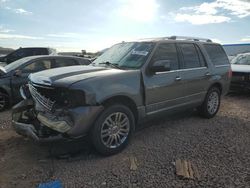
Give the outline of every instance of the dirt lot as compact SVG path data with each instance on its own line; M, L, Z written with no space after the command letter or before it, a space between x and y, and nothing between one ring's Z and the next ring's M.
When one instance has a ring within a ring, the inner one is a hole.
M11 187L36 187L39 183L57 179L62 181L64 187L228 187L250 187L250 96L242 95L227 96L223 99L221 108L219 113L215 118L208 120L200 118L195 112L184 113L180 116L167 119L163 119L148 123L146 128L137 131L129 147L119 154L111 157L102 157L95 153L90 145L88 148L86 143L77 143L73 149L70 145L62 147L59 145L43 146L39 146L28 140L17 135L11 130L10 123L10 112L6 112L0 113L0 188ZM174 162L178 159L188 160L196 165L201 178L195 180L183 179L176 176ZM137 160L136 165L131 170L131 161ZM52 157L52 156L60 154L60 157ZM70 151L71 155L63 154Z

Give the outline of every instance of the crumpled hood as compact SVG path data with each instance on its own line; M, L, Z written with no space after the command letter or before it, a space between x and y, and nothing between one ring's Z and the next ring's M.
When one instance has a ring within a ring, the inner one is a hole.
M250 73L250 65L243 65L235 64L231 64L232 72L237 72Z
M91 65L89 66L74 66L58 68L47 70L32 74L30 74L29 79L32 82L36 84L61 87L68 87L77 82L78 82L89 79L98 77L101 78L106 75L115 74L117 74L121 72L124 72L124 70L106 68L104 67L96 67Z

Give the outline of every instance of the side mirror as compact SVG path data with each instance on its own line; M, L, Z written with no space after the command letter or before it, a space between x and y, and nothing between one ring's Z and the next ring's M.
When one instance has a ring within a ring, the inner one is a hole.
M14 72L14 76L19 77L22 75L22 71L21 70L17 70Z
M171 69L171 61L169 60L161 60L154 62L152 66L150 67L150 71L154 72L152 73L161 72L170 71Z

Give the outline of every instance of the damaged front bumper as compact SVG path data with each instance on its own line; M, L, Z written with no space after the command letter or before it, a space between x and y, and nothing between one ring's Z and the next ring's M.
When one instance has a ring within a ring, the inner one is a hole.
M79 138L85 136L89 131L91 127L99 113L103 110L103 106L83 106L70 109L64 110L63 115L53 114L45 112L37 112L34 107L35 105L33 99L27 99L22 101L13 107L12 116L12 124L15 131L19 134L32 139L39 142L46 142L64 140L70 140Z

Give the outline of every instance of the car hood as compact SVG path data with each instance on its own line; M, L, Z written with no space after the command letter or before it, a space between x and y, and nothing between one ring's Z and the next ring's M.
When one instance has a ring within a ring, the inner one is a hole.
M31 82L36 84L60 87L68 87L75 83L85 80L87 80L97 78L101 78L105 76L106 75L118 74L126 71L124 70L107 68L103 67L97 67L90 65L88 66L72 66L68 67L58 68L47 70L32 74L30 74L29 79Z
M231 64L232 72L237 72L250 73L250 65L245 65Z

